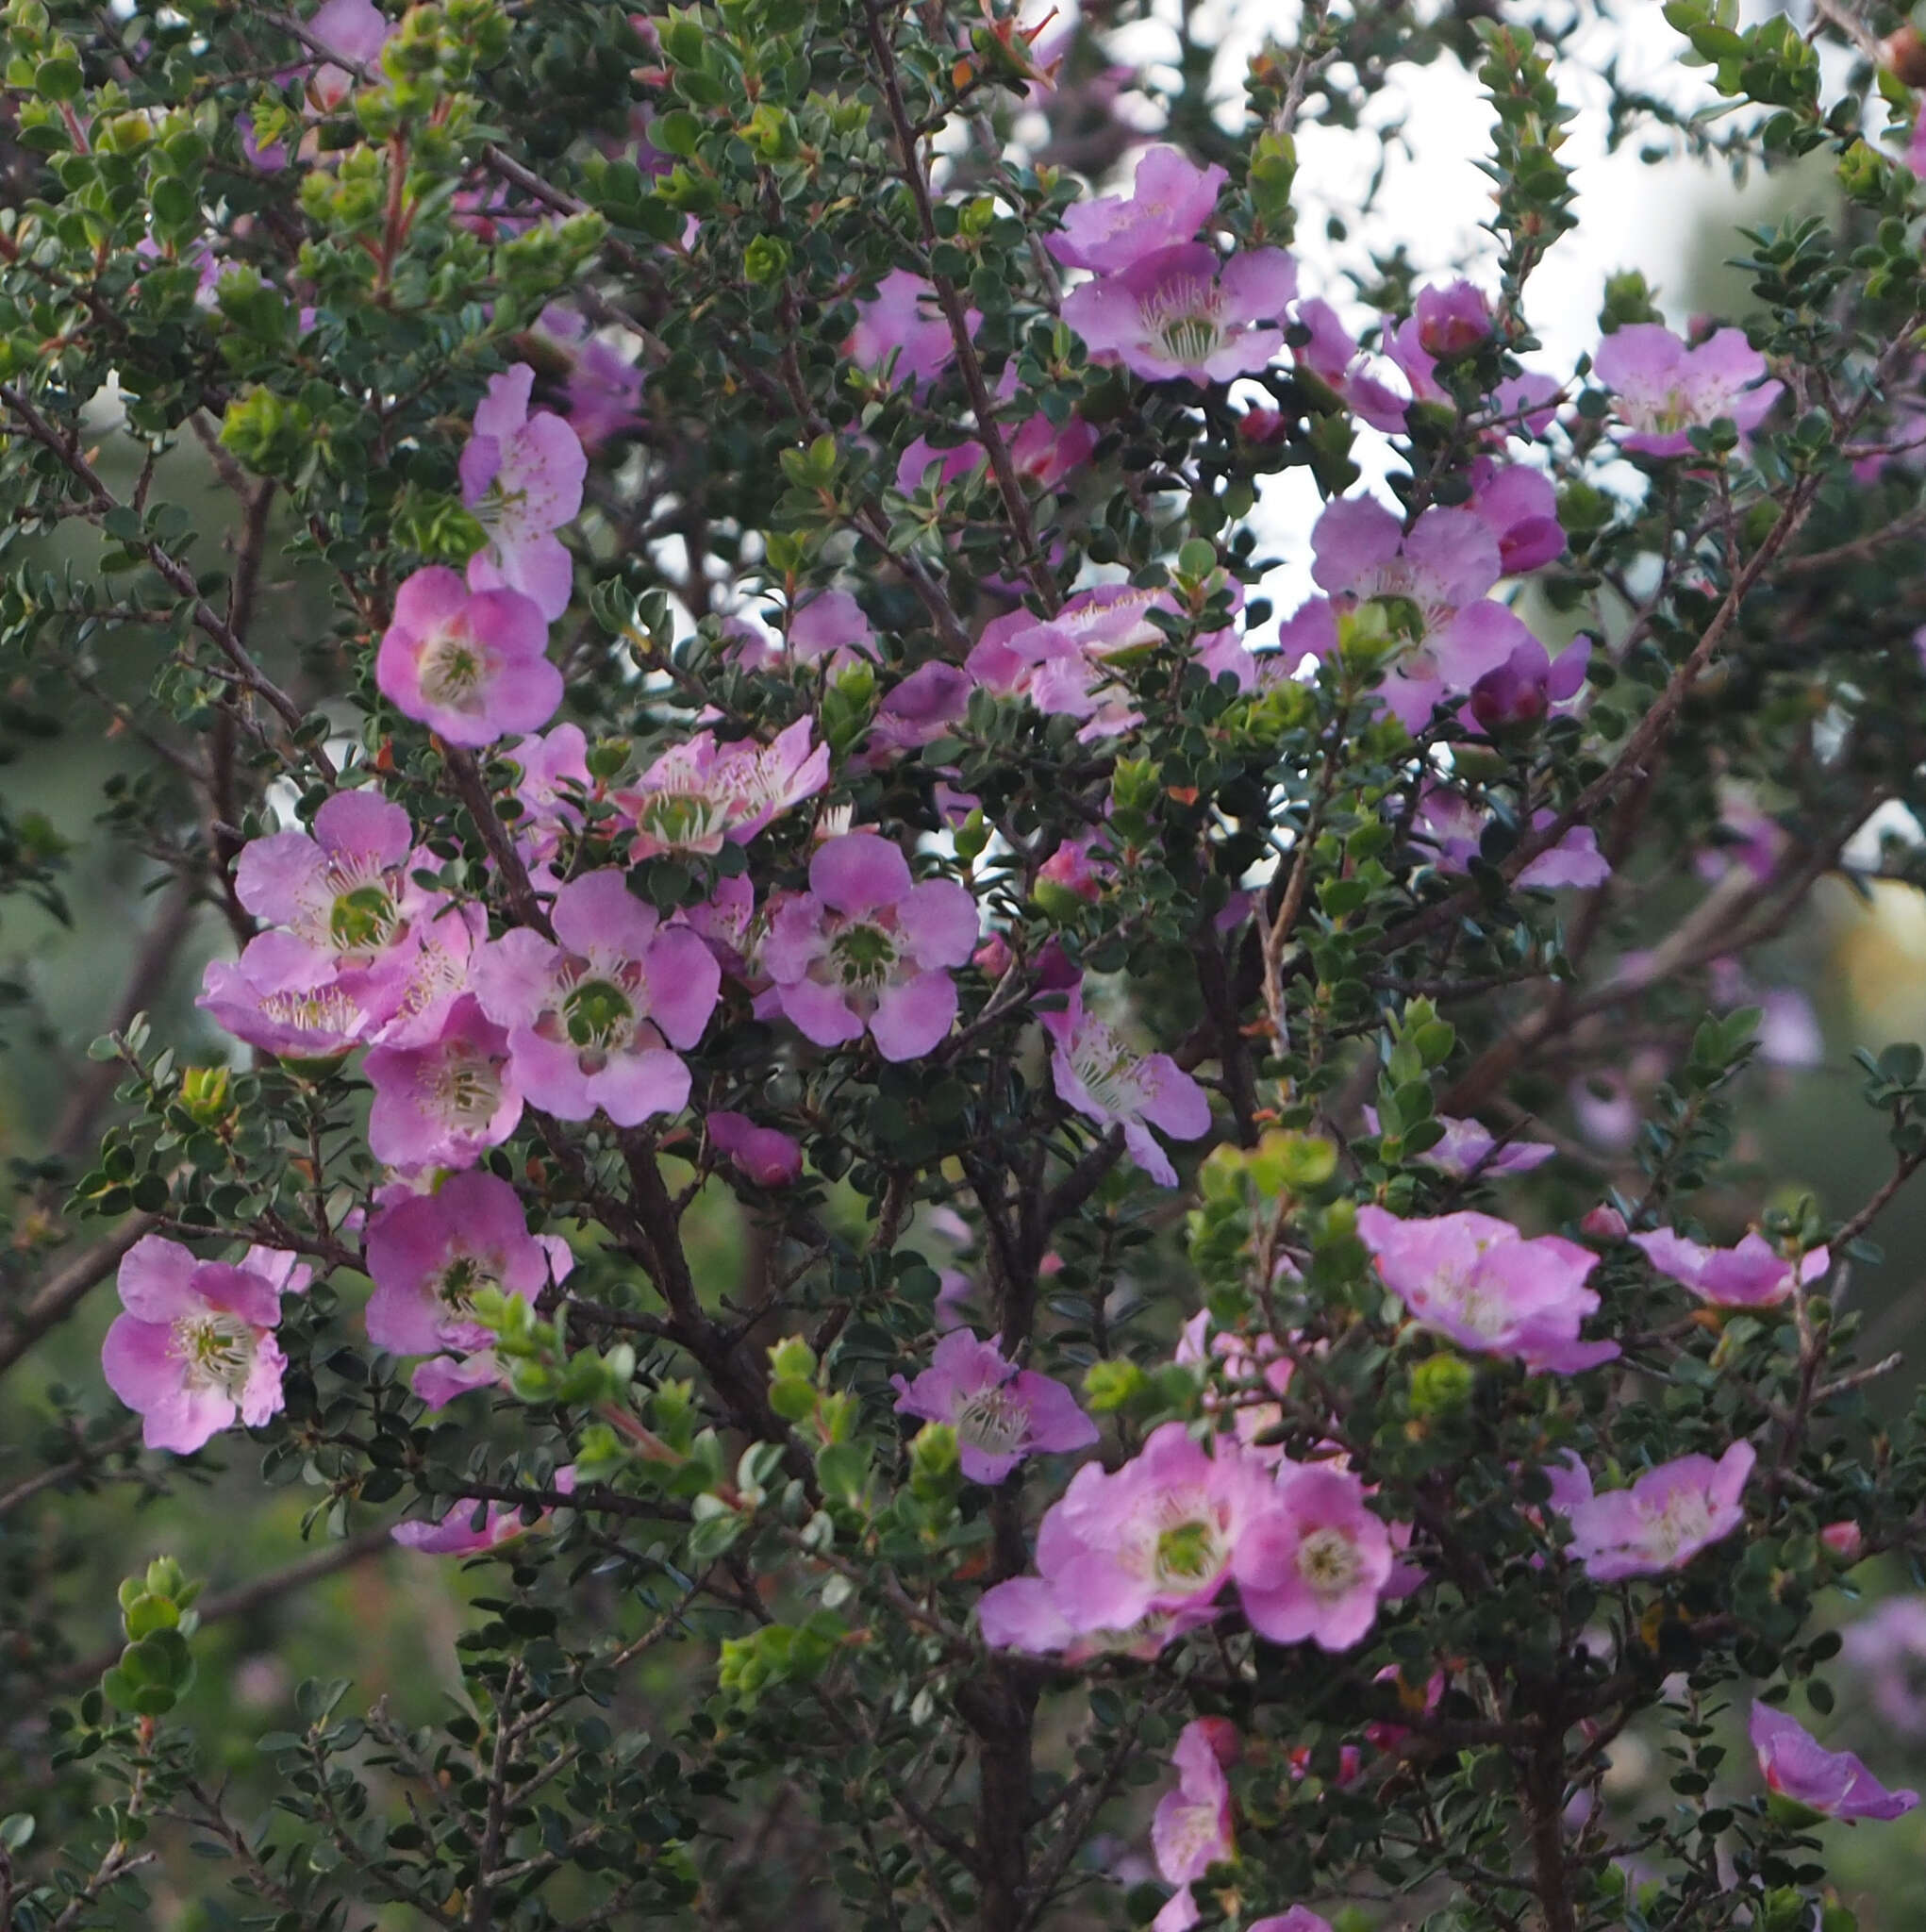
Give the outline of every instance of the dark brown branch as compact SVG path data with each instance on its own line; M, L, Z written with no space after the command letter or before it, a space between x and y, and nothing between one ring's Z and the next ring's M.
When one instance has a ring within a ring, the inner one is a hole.
M136 1215L46 1276L28 1300L11 1311L0 1332L0 1374L4 1374L45 1333L67 1319L89 1292L114 1269L136 1241L156 1225L153 1216Z

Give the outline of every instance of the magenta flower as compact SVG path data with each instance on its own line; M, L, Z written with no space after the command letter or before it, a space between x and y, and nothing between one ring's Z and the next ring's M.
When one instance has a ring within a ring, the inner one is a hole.
M1630 1236L1658 1273L1687 1287L1711 1306L1730 1307L1774 1307L1789 1299L1800 1286L1822 1278L1831 1263L1828 1249L1819 1246L1794 1262L1778 1252L1754 1230L1731 1248L1712 1248L1689 1241L1669 1228Z
M145 1446L190 1455L238 1420L251 1427L262 1425L283 1407L282 1375L286 1361L274 1337L282 1295L305 1291L312 1272L291 1255L254 1246L240 1264L202 1261L184 1245L149 1234L131 1246L121 1264L117 1281L124 1311L111 1323L103 1344L104 1378L125 1407L142 1416Z
M1620 1355L1619 1343L1581 1341L1579 1324L1599 1307L1600 1296L1584 1283L1600 1257L1574 1243L1553 1236L1527 1239L1507 1222L1473 1211L1404 1221L1372 1205L1358 1212L1358 1234L1375 1258L1380 1275L1419 1325L1469 1350L1492 1356L1517 1356L1532 1373L1577 1373Z
M1909 1790L1888 1790L1853 1753L1827 1751L1791 1717L1755 1699L1749 1726L1750 1737L1769 1792L1824 1817L1852 1820L1890 1821L1910 1811L1919 1804L1918 1792Z
M824 841L810 861L808 892L789 896L776 907L761 949L761 964L772 978L782 1012L814 1043L830 1048L858 1041L867 1029L885 1059L899 1062L922 1058L948 1034L956 1013L956 991L948 971L968 961L978 939L976 904L963 886L945 879L915 883L901 849L873 833L854 832Z
M1328 1921L1300 1904L1283 1914L1271 1915L1252 1924L1247 1932L1334 1932Z
M1283 1418L1281 1404L1262 1397L1282 1395L1287 1388L1295 1366L1274 1335L1263 1328L1253 1339L1234 1330L1213 1330L1209 1310L1202 1309L1184 1324L1171 1358L1177 1363L1204 1368L1215 1363L1223 1380L1233 1386L1235 1393L1231 1407L1233 1426L1240 1442L1267 1463L1283 1459L1282 1447L1256 1446L1254 1439L1273 1429ZM1222 1407L1220 1397L1207 1390L1202 1400L1207 1412Z
M394 1525L390 1532L393 1541L423 1554L467 1556L480 1554L547 1525L553 1511L543 1508L532 1523L523 1522L522 1506L494 1500L484 1506L459 1499L437 1521L407 1520ZM562 1494L572 1493L575 1478L573 1465L556 1470L549 1486Z
M875 296L856 304L858 320L843 346L849 359L864 369L883 375L895 386L907 382L921 388L934 382L955 358L955 342L948 322L938 306L932 285L923 277L897 268L881 278ZM982 323L981 313L969 309L965 319L972 337Z
M1061 317L1082 338L1094 358L1119 361L1145 381L1186 379L1203 388L1264 369L1284 343L1283 329L1275 325L1296 294L1296 266L1287 253L1275 249L1248 250L1224 260L1208 245L1189 242L1134 258L1121 272L1103 275L1072 291L1062 303Z
M766 746L746 739L719 746L712 733L705 732L666 753L627 788L615 793L615 802L633 818L637 830L629 854L634 861L673 853L714 855L728 841L743 844L775 818L823 789L829 778L828 745L811 746L814 721L805 716Z
M779 1130L756 1125L746 1114L716 1109L705 1115L705 1128L711 1144L729 1158L743 1175L757 1185L768 1188L793 1185L801 1176L804 1154L796 1139Z
M529 1234L520 1198L511 1185L484 1171L455 1174L434 1193L410 1196L383 1211L369 1226L366 1244L367 1269L374 1287L365 1316L370 1341L401 1357L482 1348L490 1334L472 1319L474 1297L488 1288L532 1302L550 1282L568 1273L566 1244Z
M1490 816L1456 791L1436 785L1429 787L1420 798L1417 818L1423 841L1435 849L1434 862L1442 873L1465 874L1478 855ZM1513 883L1522 889L1594 888L1611 874L1609 863L1599 850L1595 832L1588 826L1573 826L1552 846L1522 867ZM1553 821L1549 808L1533 814L1534 830Z
M1550 715L1569 711L1585 684L1590 651L1589 640L1582 638L1568 645L1553 659L1540 641L1533 637L1520 641L1503 664L1479 677L1458 717L1469 726L1486 733L1509 728L1535 725Z
M1687 1456L1643 1472L1629 1489L1586 1496L1575 1487L1566 1489L1563 1508L1572 1530L1571 1551L1595 1581L1611 1582L1674 1571L1738 1527L1744 1517L1740 1497L1756 1457L1751 1443L1737 1441L1715 1462L1705 1456ZM1589 1488L1588 1472L1575 1470L1572 1482Z
M1063 213L1061 232L1045 238L1047 250L1062 264L1106 274L1120 273L1146 255L1191 240L1212 213L1227 175L1221 166L1199 169L1173 146L1156 146L1146 151L1137 161L1131 196L1103 196L1073 204Z
M1138 1628L1157 1613L1208 1612L1231 1576L1235 1557L1252 1522L1274 1505L1275 1491L1266 1466L1223 1438L1210 1454L1173 1421L1155 1429L1137 1457L1112 1474L1093 1461L1080 1467L1062 1497L1044 1514L1036 1557L1047 1601L1029 1589L1018 1593L1014 1605L1000 1599L1009 1582L987 1591L979 1610L986 1632L1016 1629L1046 1635L1052 1614L1068 1633L1111 1633L1114 1647L1128 1648L1138 1640Z
M1619 439L1624 451L1658 457L1676 457L1690 451L1689 431L1727 417L1745 434L1755 428L1775 403L1784 386L1778 381L1762 382L1768 365L1738 328L1722 328L1694 349L1658 324L1627 325L1602 340L1593 359L1600 381L1618 393L1618 415L1629 427Z
M503 736L539 731L561 702L562 675L545 657L549 626L539 606L516 591L505 589L472 591L453 570L432 565L413 574L397 591L393 620L381 641L376 658L376 685L403 714L429 726L452 744L472 748L488 746Z
M920 666L889 690L879 705L871 727L865 761L884 761L935 741L966 713L973 680L965 669L937 658Z
M523 1099L514 1077L506 1031L490 1022L473 996L460 996L437 1038L425 1045L411 1047L374 1046L367 1055L363 1069L374 1091L368 1126L368 1145L378 1160L398 1169L472 1167L488 1149L505 1142L520 1121Z
M937 1344L929 1367L910 1382L899 1374L890 1378L899 1394L895 1411L955 1426L964 1477L986 1486L999 1484L1028 1456L1039 1453L1063 1453L1094 1445L1099 1431L1065 1385L1034 1371L1019 1370L995 1345L960 1327L946 1333Z
M1252 1628L1276 1643L1312 1641L1334 1653L1353 1648L1369 1632L1395 1564L1389 1526L1368 1507L1363 1482L1349 1471L1320 1465L1298 1466L1287 1462L1279 1471L1275 1506L1259 1514L1240 1540L1233 1562L1242 1606Z
M1126 1145L1138 1167L1164 1186L1175 1186L1176 1173L1149 1129L1154 1125L1180 1141L1195 1140L1209 1131L1209 1098L1196 1081L1164 1054L1138 1055L1131 1050L1109 1025L1085 1010L1081 983L1071 989L1065 1008L1039 1016L1053 1042L1052 1074L1056 1093L1069 1107L1103 1126L1121 1125Z
M1513 610L1486 595L1503 573L1499 541L1488 524L1470 509L1434 508L1422 513L1407 534L1396 515L1370 498L1336 499L1324 508L1313 529L1314 580L1346 607L1373 600L1383 603L1406 640L1379 693L1391 712L1415 732L1428 722L1437 703L1469 691L1482 677L1504 663L1534 636Z
M659 928L658 914L628 891L622 872L603 869L572 881L556 893L552 915L557 944L524 927L514 928L480 951L474 966L474 990L489 1019L507 1029L512 1075L529 1104L565 1120L587 1120L601 1108L619 1126L632 1126L656 1114L677 1112L687 1102L691 1075L678 1053L698 1043L720 996L721 969L700 935L682 925Z
M469 560L469 587L478 591L518 591L537 606L545 621L554 621L567 608L573 587L573 566L567 548L554 533L579 514L588 458L575 430L565 419L547 410L528 411L535 374L530 364L518 363L490 379L486 398L475 408L473 431L458 458L464 503L488 531L488 543Z

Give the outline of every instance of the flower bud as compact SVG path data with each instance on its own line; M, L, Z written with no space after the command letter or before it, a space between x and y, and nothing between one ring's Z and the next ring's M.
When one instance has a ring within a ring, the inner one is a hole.
M910 1445L910 1476L912 1491L922 1501L938 1501L953 1493L960 1479L960 1450L955 1424L929 1422L920 1431Z
M1444 1418L1462 1414L1469 1405L1476 1379L1472 1366L1455 1354L1447 1352L1433 1356L1417 1365L1412 1374L1410 1406L1413 1415L1427 1418Z
M1842 1520L1825 1525L1819 1533L1819 1541L1831 1558L1842 1568L1851 1568L1860 1560L1864 1553L1864 1537L1860 1524L1850 1520Z
M1622 1214L1608 1204L1602 1204L1587 1212L1580 1222L1581 1231L1593 1240L1608 1241L1623 1239L1627 1232L1627 1224Z

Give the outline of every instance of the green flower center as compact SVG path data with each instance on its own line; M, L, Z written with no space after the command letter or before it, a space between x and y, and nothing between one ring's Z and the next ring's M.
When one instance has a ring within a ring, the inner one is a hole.
M1155 1568L1160 1578L1189 1584L1200 1582L1209 1576L1220 1565L1219 1540L1215 1524L1204 1519L1193 1519L1173 1524L1159 1533L1154 1549Z
M565 996L561 1014L570 1042L580 1049L606 1048L625 1039L633 1027L636 1008L622 988L607 979L583 980Z
M838 974L845 985L872 985L885 980L899 957L894 941L882 927L868 923L852 925L837 935L832 941L832 952Z
M423 649L419 678L423 695L437 705L454 708L472 708L489 670L486 657L464 629L441 632Z
M379 950L392 939L401 922L390 893L380 884L367 884L344 891L335 898L329 915L329 935L338 950L349 953Z

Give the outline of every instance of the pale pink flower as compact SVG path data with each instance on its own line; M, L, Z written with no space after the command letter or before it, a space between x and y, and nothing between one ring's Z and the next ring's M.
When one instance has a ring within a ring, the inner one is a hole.
M1658 1273L1688 1288L1711 1306L1732 1307L1775 1307L1790 1299L1801 1286L1822 1278L1831 1264L1826 1247L1812 1249L1795 1261L1781 1254L1752 1229L1733 1248L1707 1247L1686 1240L1669 1228L1629 1236Z
M1314 1641L1324 1651L1350 1650L1370 1631L1395 1564L1389 1526L1368 1507L1364 1483L1353 1473L1321 1463L1303 1466L1286 1462L1278 1472L1275 1506L1258 1514L1239 1541L1233 1562L1245 1616L1254 1630L1276 1643Z
M1722 328L1693 349L1658 324L1627 325L1602 339L1593 362L1600 381L1617 393L1617 413L1629 427L1618 439L1625 451L1658 457L1682 456L1691 449L1689 431L1726 417L1744 434L1756 428L1783 391L1780 381L1764 381L1767 361L1737 328Z
M1148 382L1182 379L1205 388L1265 369L1283 345L1284 330L1277 325L1296 294L1296 265L1285 251L1262 247L1222 258L1207 244L1191 242L1167 247L1134 259L1121 273L1101 275L1065 296L1060 314L1098 360L1118 361Z
M1518 1357L1532 1373L1576 1373L1619 1356L1619 1343L1580 1341L1578 1326L1599 1307L1600 1295L1584 1284L1600 1257L1559 1236L1527 1239L1507 1222L1473 1211L1404 1221L1370 1205L1358 1214L1358 1234L1374 1257L1380 1275L1419 1325L1480 1354Z
M521 1505L497 1501L480 1504L459 1499L435 1523L411 1519L395 1524L390 1533L395 1542L423 1554L467 1556L480 1554L548 1526L553 1510L543 1507L531 1522L524 1522ZM573 1465L556 1470L549 1487L562 1494L572 1493L575 1480Z
M667 854L714 855L725 842L745 843L775 818L822 790L830 776L828 745L811 745L813 720L805 716L786 729L768 746L748 739L719 745L712 732L705 732L666 753L629 786L614 793L614 801L633 821L637 830L628 855L633 862Z
M1629 1489L1573 1498L1574 1488L1589 1489L1589 1474L1578 1466L1560 1507L1572 1530L1571 1551L1595 1581L1609 1582L1674 1571L1736 1529L1743 1521L1742 1492L1756 1457L1751 1443L1734 1442L1717 1462L1704 1456L1686 1456L1643 1472Z
M1235 1729L1225 1719L1203 1718L1186 1724L1171 1759L1178 1774L1178 1785L1159 1799L1150 1831L1158 1874L1182 1889L1158 1915L1153 1932L1166 1932L1193 1924L1197 1915L1189 1890L1214 1865L1229 1862L1236 1857L1230 1790L1223 1769L1237 1757L1241 1745Z

